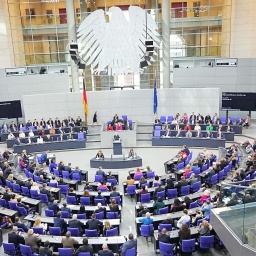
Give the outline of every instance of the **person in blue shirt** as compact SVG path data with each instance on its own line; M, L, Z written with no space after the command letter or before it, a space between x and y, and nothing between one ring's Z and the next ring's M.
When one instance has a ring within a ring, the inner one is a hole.
M204 214L204 217L210 218L210 214L211 210L212 209L214 208L210 201L209 200L205 202L204 203L201 208L201 210Z
M106 175L104 171L103 172L101 165L97 171L96 170L96 175L102 175L104 179L106 176Z
M55 159L51 159L51 162L49 166L50 172L52 172L53 174L55 168L56 169L57 169L57 165L55 161Z
M150 218L151 215L150 212L147 212L146 215L146 217L140 218L138 221L142 223L144 224L142 225L148 225L153 224L153 219Z
M55 198L51 198L48 204L48 208L49 210L53 210L55 215L56 215L56 214L59 210L59 206L58 205L56 201L55 203Z
M49 164L49 160L47 155L48 153L48 151L44 152L43 152L41 156L41 160L42 162L47 164L48 166Z

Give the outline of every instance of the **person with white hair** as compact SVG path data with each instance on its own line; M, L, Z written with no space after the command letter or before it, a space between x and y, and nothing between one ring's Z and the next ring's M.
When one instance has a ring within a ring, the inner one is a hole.
M114 256L113 252L112 251L108 249L108 245L105 243L102 245L102 249L104 250L100 250L98 253L99 256Z
M73 219L68 222L68 226L71 228L78 228L81 235L82 237L83 233L83 223L79 220L77 218L77 214L73 214L72 218Z
M93 212L96 213L104 212L104 219L106 216L106 208L101 205L103 204L99 203L97 205L97 209Z
M210 194L211 194L210 190L205 190L204 193L200 199L199 202L202 206L203 202L209 199L210 199Z
M34 234L34 233L33 229L29 229L26 237L25 238L25 245L30 246L33 253L34 252L38 252L39 248L38 243L41 242L41 239L39 235L38 234Z
M66 236L62 238L61 243L63 244L63 248L72 248L70 249L74 250L74 245L78 244L78 241L71 237L71 233L69 230L67 233L66 231Z
M162 224L172 224L173 226L174 223L173 218L172 220L171 215L169 212L166 216L166 219L162 221Z
M25 241L23 236L19 235L18 228L17 226L13 226L12 232L9 232L8 235L8 243L13 243L16 249L17 248L18 248L20 244L25 244Z

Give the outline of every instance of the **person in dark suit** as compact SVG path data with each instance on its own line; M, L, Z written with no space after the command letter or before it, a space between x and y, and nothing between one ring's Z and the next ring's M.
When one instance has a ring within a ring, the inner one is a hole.
M61 214L59 211L56 215L56 217L54 217L54 227L60 227L61 229L62 234L65 234L67 229L67 224L63 218L61 218Z
M205 177L204 181L206 184L210 184L211 179L214 174L215 176L215 172L213 168L214 167L209 167L209 170Z
M31 188L33 184L33 182L31 178L29 178L25 183L25 187L27 187L28 189L32 189Z
M166 228L163 228L161 232L158 236L159 243L160 242L167 243L171 243L171 239L169 235L167 235L167 231Z
M72 217L72 221L71 219L68 223L68 226L71 228L78 228L81 235L82 236L84 232L83 231L83 223L77 219L77 214L74 214Z
M93 249L91 245L88 245L88 240L89 239L85 238L83 240L83 246L80 246L76 251L74 254L74 256L78 256L81 251L81 253L84 252L89 252L90 254L90 256L93 256Z
M171 214L168 213L166 216L166 219L162 221L162 224L170 224L174 225L174 222L172 218L171 219Z
M97 171L96 170L96 175L102 175L105 180L106 175L104 171L103 172L101 165Z
M136 252L137 252L137 240L133 238L135 237L133 235L131 232L128 237L129 240L124 243L120 248L119 251L121 256L125 256L127 250L135 247L136 248ZM136 255L136 253L134 254Z
M67 163L69 164L66 166L64 166L64 171L69 171L67 172L71 173L71 163Z
M32 127L32 123L29 119L26 124L26 128L28 129L31 125Z
M93 187L88 183L90 182L86 182L84 188L84 190L93 191Z
M103 204L99 203L97 205L97 209L93 212L95 213L99 213L103 211L104 213L104 219L106 216L106 208L101 205Z
M95 229L99 232L100 227L104 226L102 225L104 224L100 221L96 219L96 215L93 213L91 217L91 220L88 220L87 223L88 229L92 230Z
M57 203L56 201L55 203L55 198L51 198L48 204L48 208L49 210L53 210L54 212L55 215L59 210L59 207Z
M55 128L57 128L61 127L61 123L59 119L57 118L56 117L54 124L55 124Z
M189 123L191 124L195 124L196 122L196 116L193 111L189 118Z
M5 200L7 204L8 204L8 203L11 199L11 192L10 188L6 188L6 192L3 194L1 198Z
M110 197L116 197L120 196L120 193L116 191L118 189L115 187L113 187L113 192L110 193Z
M26 245L25 244L25 242L24 237L18 234L19 232L18 233L18 228L17 226L13 226L12 232L8 233L8 243L13 243L16 249L17 248L18 248L20 244Z
M25 205L25 204L21 202L21 198L17 198L17 206L19 207L23 207L28 211L32 210L33 209L28 206L30 205Z
M117 133L117 131L114 136L114 141L120 141L120 137Z
M46 194L48 197L49 200L51 198L51 194L49 190L46 189L47 185L48 184L44 183L43 186L40 191L41 194Z
M105 243L102 245L102 249L104 250L100 250L98 253L99 256L114 256L113 252L112 251L108 249L108 247L106 243Z
M65 170L65 166L63 161L60 161L59 165L58 163L58 170L60 174L61 175L62 175L62 171Z
M14 145L21 145L20 139L21 138L17 137L16 138L14 141Z
M39 256L51 256L53 255L53 251L49 248L50 244L50 243L47 239L44 243L44 247L41 246L39 249Z
M67 208L67 203L63 203L63 208L62 206L60 210L62 211L69 212L70 216L71 214L71 210L68 206Z
M18 228L21 228L25 231L23 232L28 232L28 227L23 223L21 221L19 217L15 217L15 223L12 225L15 226Z

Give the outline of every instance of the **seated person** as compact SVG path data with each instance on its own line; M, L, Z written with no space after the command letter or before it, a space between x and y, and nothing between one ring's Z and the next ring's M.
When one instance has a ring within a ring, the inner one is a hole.
M164 203L162 198L160 197L159 196L156 202L155 202L153 206L154 211L154 215L155 213L157 215L159 211L159 209L164 208L165 207L165 203Z
M42 139L41 134L37 139L37 143L39 144L43 144L43 137Z
M54 217L54 227L60 227L61 229L62 234L65 234L67 229L67 225L66 221L62 218L61 217L61 212L57 212L56 217Z
M176 199L175 197L174 202L171 206L170 208L170 212L173 212L182 211L185 207L180 201L177 197Z
M251 144L248 144L245 149L246 153L248 154L252 154L254 152Z
M15 138L15 137L12 132L9 132L8 136L8 140L14 140Z
M191 167L189 164L186 166L185 172L183 173L183 177L186 179L187 174L191 172L192 172Z
M206 138L212 138L213 135L212 134L210 130L207 130L206 134L205 135Z
M105 185L103 181L101 181L97 188L97 189L102 188L106 190L107 191L109 191L108 187Z
M206 131L208 131L212 132L213 131L213 127L211 123L208 123L210 124L206 126Z
M128 156L128 158L133 159L135 155L134 150L132 149L130 149Z
M122 126L121 122L118 122L116 125L116 130L123 130L123 126Z
M211 210L212 209L214 208L213 204L209 201L211 200L207 200L206 203L205 201L201 208L202 213L203 211L204 217L209 219L210 218L210 214Z
M146 215L146 217L143 217L138 220L140 222L144 224L142 225L148 225L153 224L153 218L152 220L150 212L147 212Z
M191 223L193 226L197 226L197 221L203 218L203 214L200 210L196 210L196 214L192 219Z
M180 241L181 244L183 240L187 240L191 239L191 232L189 227L186 223L182 223L182 224L178 233Z
M193 134L192 134L191 130L188 130L185 135L187 139L188 138L191 138Z
M101 165L97 171L96 170L96 175L102 175L105 180L106 175L104 171L103 172Z
M185 124L184 131L191 131L191 127L188 123L186 126Z
M104 155L100 149L96 155L96 159L103 159L104 161Z
M112 127L111 123L107 125L106 131L113 131L113 125Z
M188 210L186 209L183 210L183 215L178 221L176 220L174 221L174 225L178 228L180 229L185 222L186 225L186 223L191 221L189 220L191 220L189 215L188 214Z
M154 122L156 124L160 124L160 118L159 120L158 116L156 116Z
M199 200L200 205L202 205L204 201L211 199L210 198L210 194L211 194L210 190L205 190L202 196Z
M16 146L19 145L21 145L20 138L19 137L15 137L17 138L15 139L13 144Z
M28 135L30 137L34 137L34 134L32 130L30 128Z
M169 127L161 137L164 137L162 138L167 137L171 137L171 133Z
M165 243L169 243L170 245L171 241L170 235L167 234L167 230L168 229L164 228L160 231L162 232L158 234L158 238L159 242Z
M228 206L233 206L238 204L238 195L237 197L236 193L232 193L231 196L230 201L225 205Z
M59 207L57 202L59 202L53 197L52 197L49 202L48 204L48 208L49 210L53 210L55 215L56 215L59 210Z

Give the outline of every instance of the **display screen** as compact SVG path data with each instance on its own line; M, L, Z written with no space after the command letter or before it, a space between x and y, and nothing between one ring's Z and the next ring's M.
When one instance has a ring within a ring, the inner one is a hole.
M21 103L18 99L17 101L10 101L0 102L0 118L17 118L22 117Z
M256 93L252 93L234 92L223 92L222 95L222 110L229 110L248 111L255 111L256 109Z

